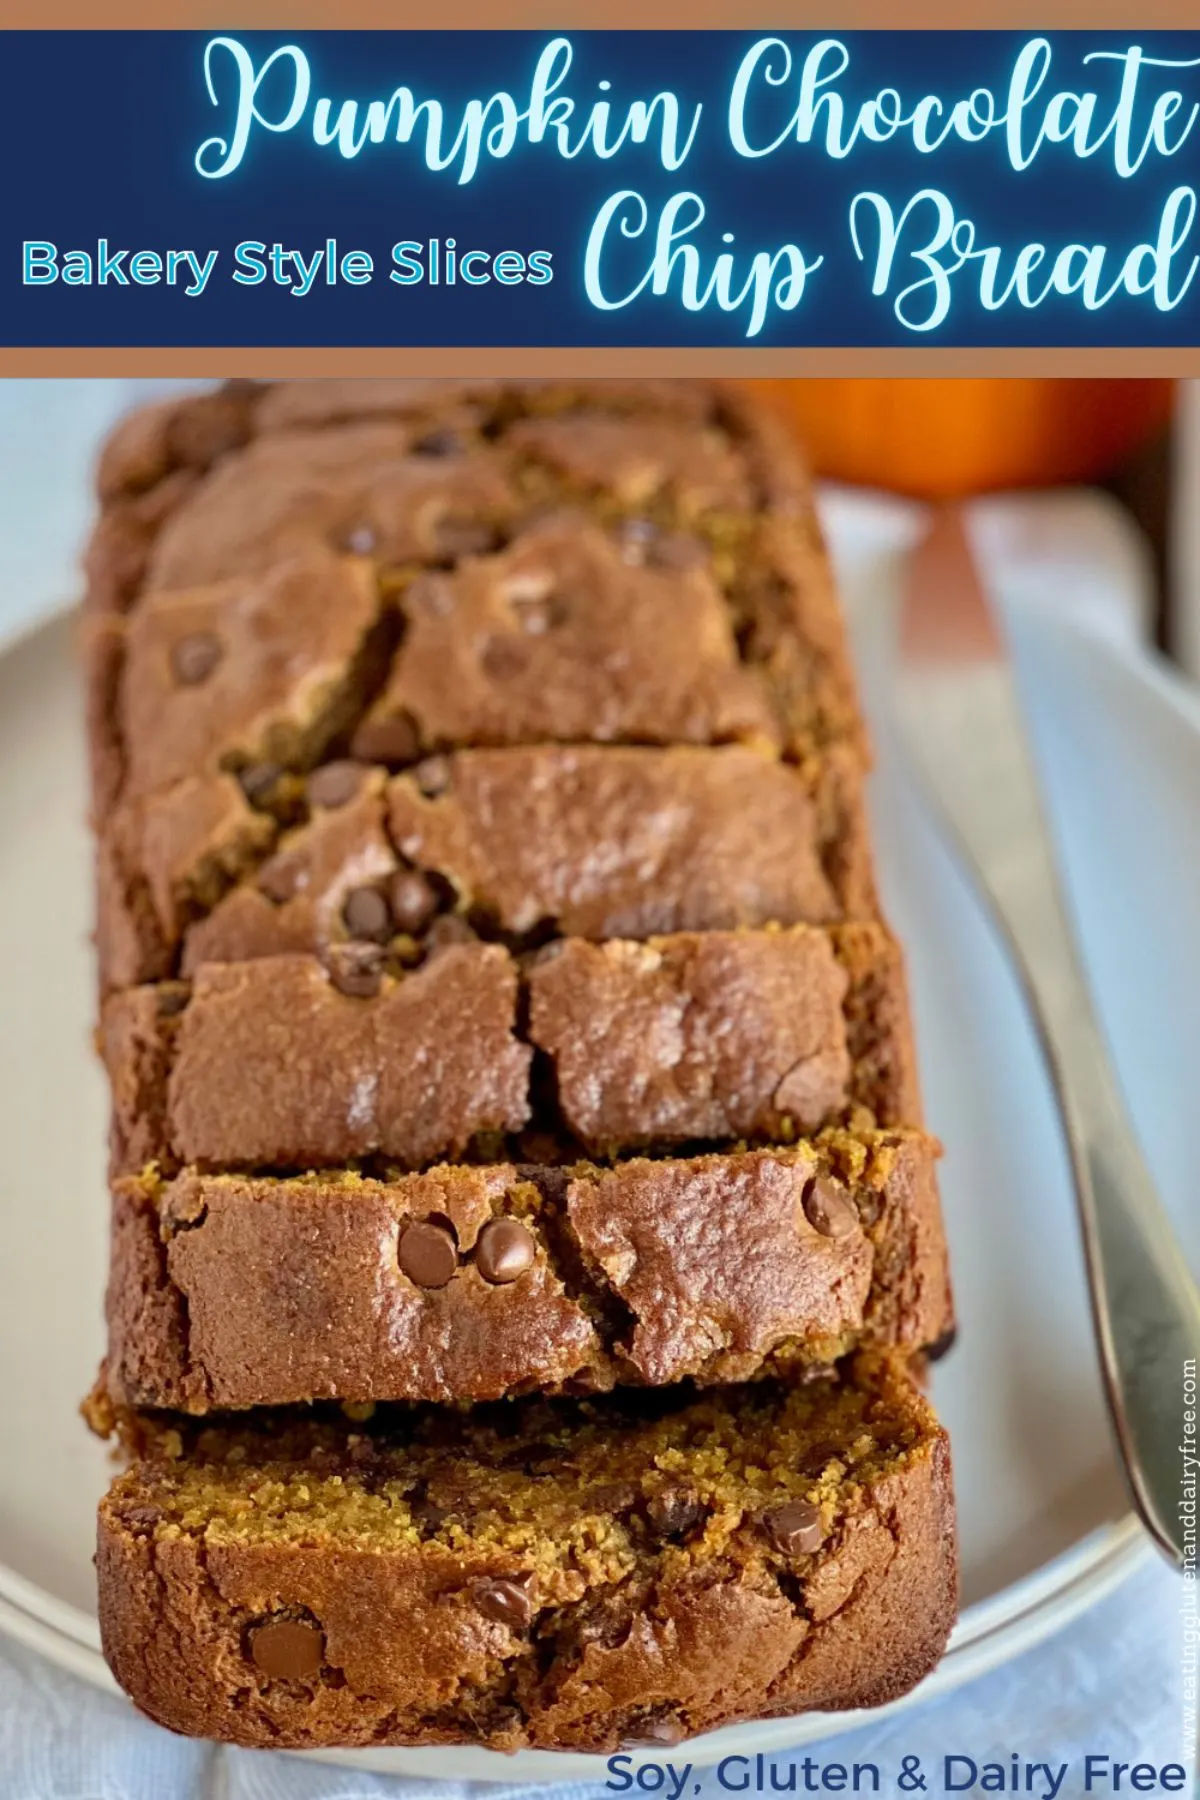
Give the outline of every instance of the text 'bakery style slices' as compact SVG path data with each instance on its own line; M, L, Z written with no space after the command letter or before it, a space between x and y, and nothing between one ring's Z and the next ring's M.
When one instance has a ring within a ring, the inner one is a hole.
M102 1616L117 1673L155 1717L247 1742L474 1741L606 1744L637 1728L633 1702L645 1606L659 1607L675 1672L648 1728L690 1731L746 1713L883 1698L919 1676L941 1647L952 1605L952 1518L942 1435L888 1354L944 1344L953 1326L931 1140L923 1136L902 958L878 916L861 791L865 752L841 628L805 480L788 443L735 398L700 384L332 383L229 389L135 415L101 458L101 518L89 554L90 696L99 887L100 1043L113 1088L109 1357L92 1410L144 1451L101 1515ZM392 1619L364 1662L344 1642L364 1573L429 1601L433 1682L374 1714L372 1656L407 1663ZM613 1562L587 1554L584 1588L553 1574L544 1466L557 1453L624 1469L635 1498L594 1500L588 1543L623 1547ZM845 1646L890 1619L922 1579L934 1607L922 1641L901 1632L872 1689ZM704 1531L653 1534L658 1485L699 1444ZM262 1553L284 1584L204 1596L234 1518ZM764 1604L776 1651L711 1688L680 1670L726 1657ZM156 1604L195 1650L185 1677L154 1658L133 1678L129 1621L162 1635ZM427 1533L411 1497L449 1492L465 1457L491 1498ZM495 1420L405 1413L389 1403L500 1399L515 1462L497 1476ZM838 1483L799 1499L788 1446L836 1441ZM287 1415L246 1411L316 1401L385 1405L367 1432ZM870 1520L884 1490L922 1519L890 1559ZM137 1424L136 1407L226 1415L211 1427ZM757 1448L732 1486L718 1481L743 1418ZM317 1582L322 1606L295 1597L298 1566ZM804 1528L762 1523L799 1506ZM483 1567L502 1543L509 1572Z

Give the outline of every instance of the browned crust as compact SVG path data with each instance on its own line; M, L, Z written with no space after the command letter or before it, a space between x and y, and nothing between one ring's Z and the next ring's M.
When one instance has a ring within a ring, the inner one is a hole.
M122 777L111 756L98 750L94 765L97 816L107 815L97 835L97 953L102 995L187 973L197 960L206 960L206 928L215 906L240 886L255 892L259 868L270 850L303 834L286 834L268 814L253 811L230 776L180 782L145 801L110 805ZM776 844L765 845L763 857L726 858L725 882L700 891L682 886L680 868L671 894L638 883L647 936L652 931L874 919L879 909L859 764L848 746L837 746L809 772L786 771L811 809L806 832L798 838L823 880L823 892L795 880L785 906L748 905L738 884L760 883L783 866L795 870L798 852L787 866ZM606 900L619 923L595 935L641 935L631 905L631 876L620 866L608 865L609 893L600 884L607 865L589 869L596 834L570 845L544 831L536 837L538 863L556 857L556 882L568 893L586 879L594 910L602 915ZM392 839L392 866L400 866L406 843L415 864L458 886L462 866L474 866L465 819L448 838L459 853L456 867L413 848L402 823L421 816L411 775L390 782L391 816L381 812L381 845ZM124 640L110 626L91 627L86 645L95 731L112 701ZM207 834L205 800L218 788L227 790L223 840ZM629 753L601 746L588 746L595 767ZM363 765L363 792L372 793L387 771ZM633 752L649 759L677 754L670 749ZM726 748L694 751L696 757L726 757ZM458 905L488 904L468 891ZM177 821L174 840L164 834L163 820ZM696 838L692 855L703 855L703 839ZM695 792L680 794L681 801L695 803ZM355 859L348 854L344 868L352 873ZM567 920L559 930L581 929ZM263 954L251 945L241 954ZM434 818L437 802L425 802Z
M380 1154L413 1169L465 1149L477 1132L551 1131L570 1158L583 1147L550 1097L539 1112L528 1068L530 1037L518 996L537 978L499 946L474 943L449 950L398 982L388 979L376 997L351 1001L335 993L318 958L294 954L248 964L202 964L192 993L176 984L128 989L111 997L103 1008L99 1047L114 1090L111 1173L127 1176L154 1162L170 1172L193 1160L210 1169L330 1167ZM883 926L869 925L759 933L698 934L651 940L653 946L719 945L736 966L738 951L825 938L846 975L836 1081L828 1090L842 1097L823 1116L806 1121L809 1132L860 1116L864 1126L918 1126L921 1117L902 953ZM454 1028L461 1067L442 1054L438 1081L453 1092L453 1117L442 1130L434 1118L433 1075L404 1086L403 1030L421 1042L434 1030L434 1007L445 993L444 1031ZM668 1147L649 1130L624 1134L602 1151ZM379 1111L356 1123L353 1089L365 1078ZM407 1122L395 1111L399 1095L425 1093L422 1117ZM288 1056L283 1051L292 1001L306 1027ZM487 1045L505 1061L504 1104L487 1058ZM762 1025L768 1053L775 1054L770 1018ZM729 1127L719 1137L735 1142L744 1127ZM614 1083L621 1065L614 1062L603 1079Z
M582 1165L555 1175L509 1167L449 1168L381 1183L336 1175L326 1180L262 1180L183 1174L174 1181L125 1180L114 1189L107 1384L113 1403L201 1411L312 1401L488 1400L524 1390L743 1379L764 1370L826 1362L854 1343L921 1347L941 1339L953 1321L935 1174L936 1143L913 1132L860 1138L833 1133L790 1151L738 1152L667 1163L630 1162L611 1172ZM398 1267L397 1242L405 1223L434 1215L452 1220L462 1260L445 1288L421 1290ZM521 1219L536 1243L536 1262L516 1282L496 1287L481 1278L473 1258L481 1228L496 1215ZM822 1237L803 1214L803 1197L817 1175L839 1182L853 1203L860 1223L842 1237Z
M725 1555L687 1567L664 1565L646 1585L610 1596L604 1636L581 1645L572 1605L558 1608L533 1657L528 1634L485 1621L452 1601L471 1579L497 1571L485 1552L373 1551L317 1544L208 1544L193 1535L158 1542L110 1500L101 1506L97 1558L103 1648L116 1677L142 1710L174 1731L252 1746L308 1749L328 1745L485 1743L504 1751L524 1747L605 1751L637 1737L648 1717L667 1715L689 1736L751 1716L880 1705L908 1691L935 1665L945 1646L958 1601L949 1447L939 1431L864 1490L830 1545L786 1589L759 1568ZM279 1612L319 1619L336 1681L266 1682L247 1664L246 1633L257 1618Z

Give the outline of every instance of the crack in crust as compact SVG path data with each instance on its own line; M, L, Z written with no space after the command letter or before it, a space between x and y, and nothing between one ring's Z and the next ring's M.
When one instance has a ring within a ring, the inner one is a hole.
M541 630L559 602L527 598L531 578L571 594L562 559L588 555L608 586L624 581L688 615L707 608L727 681L765 680L769 711L748 711L734 732L767 748L779 737L802 765L830 751L862 764L863 744L838 614L795 451L734 397L715 390L648 386L641 396L625 384L445 387L374 394L344 390L342 401L298 388L200 396L134 416L105 451L98 480L106 508L89 554L89 681L96 818L172 777L159 749L124 711L146 686L136 648L148 631L142 616L181 621L186 610L210 616L231 579L249 590L298 562L316 585L336 579L331 555L366 551L394 634L377 681L346 680L347 699L338 718L309 720L313 729L261 732L257 747L215 740L220 767L235 773L269 752L299 774L361 728L365 754L403 767L422 753L421 726L403 703L375 702L389 662L401 697L410 692L402 619L413 604L423 634L439 616L408 596L432 591L414 575L440 564L500 608L460 671L473 679L491 661L487 703L508 719L522 679L531 703L594 676L597 656L580 642L567 682L517 668L572 641L560 618L548 633ZM479 462L498 471L487 505L472 489L466 513L447 505ZM585 732L620 741L626 732L600 694ZM273 538L255 496L261 490L292 524ZM246 544L229 544L226 563L212 558L237 518L245 518ZM650 669L670 670L675 656L658 633ZM205 718L204 685L183 697L194 720ZM340 493L338 519L324 516L313 494ZM488 557L484 529L513 550ZM425 726L425 748L445 741L434 722ZM715 715L707 741L719 741L724 729ZM181 773L202 773L185 752ZM613 458L612 425L626 454ZM130 532L144 552L139 562L127 543Z

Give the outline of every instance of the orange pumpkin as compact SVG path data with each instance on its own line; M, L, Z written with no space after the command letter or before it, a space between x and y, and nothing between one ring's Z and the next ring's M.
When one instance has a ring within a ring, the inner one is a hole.
M832 378L746 382L796 423L819 475L929 499L953 499L989 490L1091 480L1107 475L1162 428L1170 416L1174 383L1164 380L999 378L941 379Z

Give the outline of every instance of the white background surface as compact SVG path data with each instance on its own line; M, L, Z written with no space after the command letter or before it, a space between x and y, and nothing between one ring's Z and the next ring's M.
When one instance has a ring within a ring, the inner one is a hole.
M1180 1754L1179 1587L1153 1564L1102 1607L1060 1637L955 1697L839 1740L826 1754L846 1762L866 1759L897 1768L902 1752L932 1759L956 1750L982 1761L1018 1754L1038 1762L1075 1760L1090 1748L1119 1758L1165 1761ZM288 1760L182 1744L135 1718L122 1704L91 1692L21 1651L0 1650L0 1800L198 1800L355 1799L422 1785L330 1771ZM74 559L90 513L85 474L95 436L128 396L132 383L0 383L0 629L31 619L74 591ZM1161 1105L1161 1086L1149 1061L1129 1048L1153 1040L1136 1011L1139 982L1108 982L1109 1026L1127 1053L1121 1070L1143 1107ZM1094 907L1084 946L1119 970L1126 946L1119 914ZM1186 1155L1193 1123L1178 1106L1162 1120L1167 1158ZM1063 1794L1082 1793L1082 1780L1068 1777ZM1139 804L1136 782L1126 801ZM934 1768L929 1791L941 1791Z

